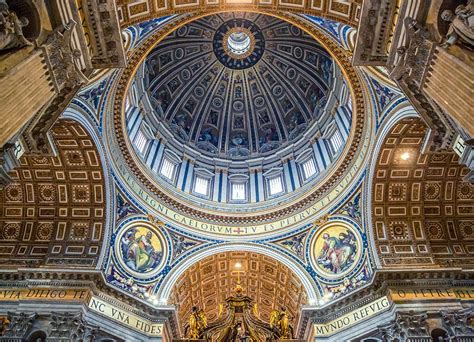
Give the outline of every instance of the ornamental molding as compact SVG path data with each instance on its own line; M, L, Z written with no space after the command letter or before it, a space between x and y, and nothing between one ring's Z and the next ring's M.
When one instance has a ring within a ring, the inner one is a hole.
M455 300L459 302L466 299L474 302L474 274L460 269L442 269L430 270L377 270L371 283L357 291L338 300L331 301L321 307L313 306L303 307L302 314L298 328L297 338L304 338L313 323L324 324L333 321L366 305L387 296L391 306L403 306L405 302L414 301L419 302L424 300L451 301ZM462 291L461 296L456 295L455 291ZM419 296L415 298L409 298L414 293ZM449 294L451 298L442 298ZM399 292L404 290L401 297ZM443 293L438 294L438 290Z
M180 16L159 28L130 54L128 67L118 72L114 90L109 97L109 106L113 113L113 127L109 132L111 136L109 142L120 150L123 158L115 160L116 164L123 160L125 164L120 165L119 169L129 168L122 176L138 181L137 185L152 195L154 201L166 204L171 210L194 220L202 220L220 225L239 226L245 225L252 226L280 220L283 229L283 219L296 215L304 209L310 210L312 205L319 202L321 207L303 220L307 222L311 216L323 215L332 201L352 187L359 177L356 175L361 173L367 160L369 151L372 120L366 113L370 111L370 103L365 94L367 90L363 83L363 79L356 68L352 67L349 53L309 21L299 16L271 9L263 11L255 11L282 19L294 25L307 32L325 48L336 61L348 81L353 100L353 123L348 142L342 156L334 166L334 171L321 181L321 185L314 190L302 194L301 199L288 204L285 208L268 209L254 215L223 214L208 210L204 211L194 206L178 201L163 191L145 176L145 172L138 164L138 160L130 153L131 147L124 133L124 116L123 112L124 100L131 82L141 63L149 52L165 37L174 30L196 19L212 14L222 12L214 10L204 10ZM338 195L327 196L338 187ZM143 199L144 190L140 190ZM304 222L294 222L300 224Z

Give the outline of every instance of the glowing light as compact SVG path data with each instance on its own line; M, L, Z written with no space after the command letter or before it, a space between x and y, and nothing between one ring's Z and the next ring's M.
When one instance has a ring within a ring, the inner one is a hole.
M239 269L242 268L242 264L240 262L236 262L235 264L235 268Z
M156 299L154 299L153 302L154 305L158 305L158 300Z
M247 52L250 48L251 43L251 39L246 32L240 32L236 31L238 32L232 32L229 36L227 43L228 49L234 53L234 54L241 55Z
M402 160L407 161L410 157L410 153L406 152L402 154L401 157Z

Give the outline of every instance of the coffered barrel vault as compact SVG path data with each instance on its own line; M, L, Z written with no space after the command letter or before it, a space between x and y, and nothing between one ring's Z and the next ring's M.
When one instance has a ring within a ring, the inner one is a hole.
M126 27L136 23L145 21L151 18L169 15L171 13L187 13L204 9L211 10L217 10L239 11L277 9L283 11L287 11L301 13L307 13L336 20L340 22L356 26L359 20L361 5L362 1L358 0L353 1L339 0L271 0L250 1L246 0L237 2L228 0L216 1L210 1L206 0L205 2L176 0L165 1L159 0L118 0L117 7L119 20L122 26Z
M287 266L272 258L260 254L248 252L229 252L220 253L204 259L189 268L176 282L170 297L170 302L179 306L179 315L182 322L188 321L191 312L191 308L196 305L205 310L210 321L217 319L219 314L219 306L225 304L225 299L231 295L237 283L241 284L244 289L244 293L252 298L257 306L260 317L266 321L270 319L271 310L278 309L282 306L286 307L295 324L298 320L301 306L308 303L306 292L298 277ZM242 268L236 268L236 264L241 264Z
M372 195L373 233L378 256L383 266L388 268L425 267L437 267L455 266L469 269L473 267L471 256L474 252L474 186L464 180L469 171L466 167L459 165L459 156L455 153L421 153L420 150L427 133L426 125L419 119L404 119L397 123L386 136L379 153L373 179Z
M61 119L52 127L52 134L58 149L58 156L52 157L25 155L20 158L20 166L10 174L14 181L2 190L0 206L2 218L0 222L0 264L7 268L24 267L80 267L95 268L100 256L105 233L106 200L104 175L99 155L94 141L82 125L74 121Z

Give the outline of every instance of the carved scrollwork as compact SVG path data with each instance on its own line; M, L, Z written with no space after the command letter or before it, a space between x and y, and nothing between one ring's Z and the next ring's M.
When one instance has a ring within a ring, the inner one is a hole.
M412 338L429 338L428 326L426 321L428 317L426 312L417 312L411 311L407 313L401 313L397 312L394 320L389 323L389 324L379 327L379 331L384 341L393 341L397 338L400 341L406 341ZM419 339L418 341L423 341L423 339Z
M453 311L441 311L442 322L444 329L448 332L448 336L452 338L454 337L473 336L474 334L474 329L472 325L472 321L474 318L474 311L470 308L465 310Z
M49 337L58 339L59 340L63 339L69 341L93 341L95 337L95 333L97 329L88 325L84 320L81 313L74 314L66 313L53 313L52 317L52 321L50 322L51 328L51 332Z
M60 91L64 88L77 86L87 82L87 79L77 66L75 60L81 57L81 53L79 50L71 48L71 36L76 23L74 20L70 20L67 25L58 26L48 37L44 46L45 51L48 58L49 64L53 74L57 91Z
M37 313L18 313L20 314L13 313L9 313L8 316L9 323L5 331L3 336L8 337L18 337L20 338L25 336L32 326L34 322L37 317Z

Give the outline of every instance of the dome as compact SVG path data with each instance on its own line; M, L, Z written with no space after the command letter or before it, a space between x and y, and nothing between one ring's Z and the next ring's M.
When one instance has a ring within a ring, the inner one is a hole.
M340 155L350 130L351 120L350 98L345 81L340 70L329 54L316 40L296 26L277 18L256 13L221 13L199 19L180 27L156 45L139 68L130 88L127 104L127 130L140 158L148 167L151 175L165 188L181 191L214 201L240 204L268 200L289 193L321 176ZM231 191L216 190L215 182L222 182L215 176L222 170L226 172L225 187L236 183L246 183L242 194L232 199ZM193 174L179 174L185 158L193 165ZM262 174L260 187L252 190L250 186L259 187L252 179L253 169ZM163 152L149 151L154 140L159 140ZM279 177L272 189L266 182ZM187 186L180 177L191 177ZM203 183L201 188L195 181Z

